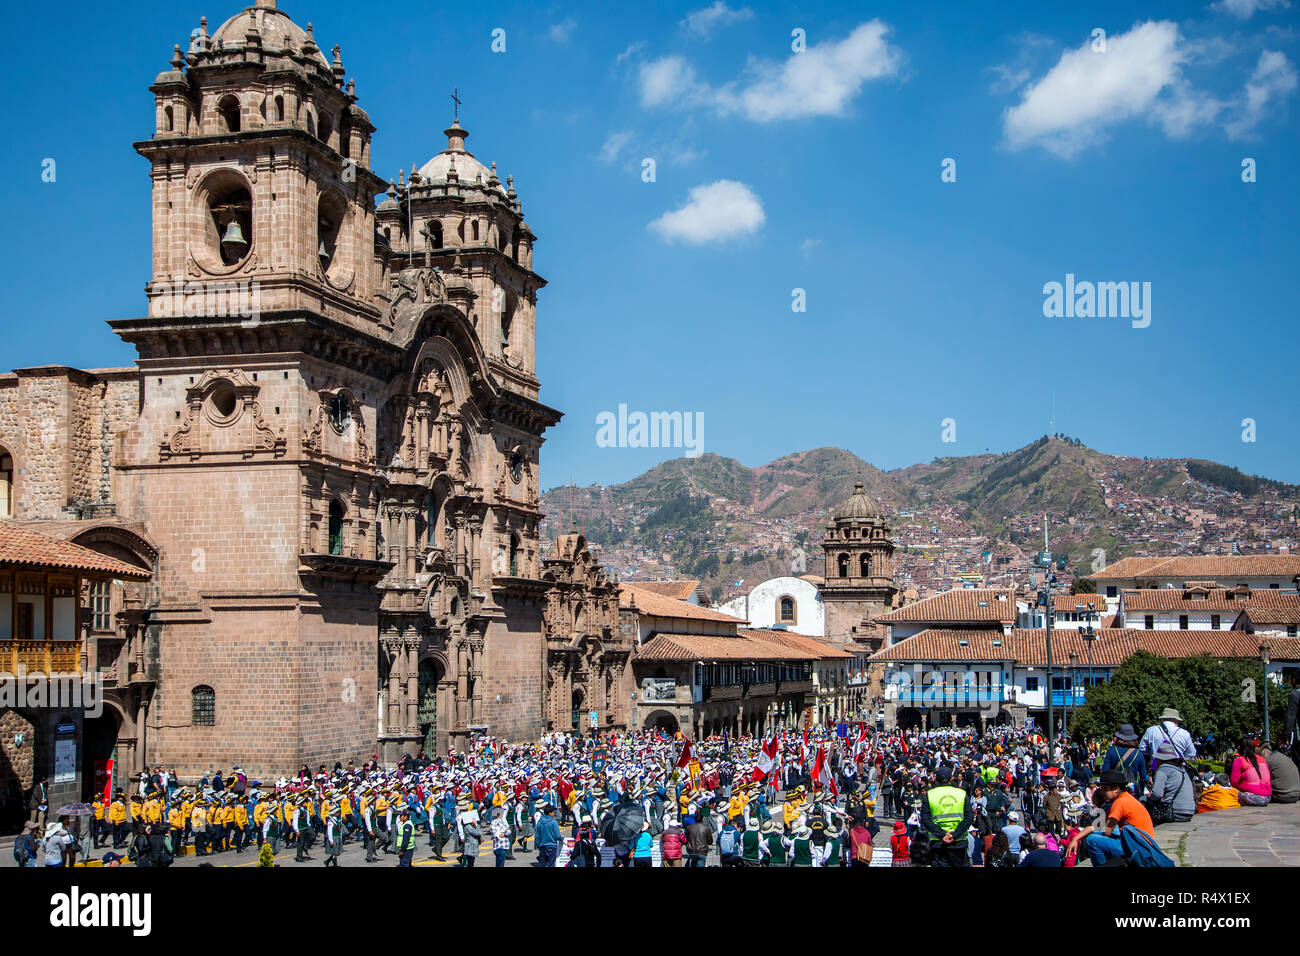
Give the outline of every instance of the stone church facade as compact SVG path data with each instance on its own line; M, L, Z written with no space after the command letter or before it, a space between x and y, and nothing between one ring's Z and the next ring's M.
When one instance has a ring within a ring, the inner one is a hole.
M826 528L822 543L825 561L825 580L820 589L824 605L826 639L841 649L874 653L884 646L888 629L876 619L892 610L898 599L898 590L894 583L893 544L889 525L878 505L867 496L862 483L858 481L852 495L837 509L832 522ZM869 696L878 696L884 690L878 665L870 675Z
M448 145L421 168L385 181L370 166L372 126L335 47L327 54L271 0L260 0L209 33L206 20L153 84L156 132L134 148L149 161L153 193L153 252L147 316L108 323L139 352L135 368L84 371L60 367L24 369L0 378L0 454L14 463L9 517L129 560L153 572L149 584L113 588L92 638L113 661L128 661L109 700L120 767L164 762L186 776L238 761L252 773L267 774L338 759L461 747L479 731L518 741L568 724L575 679L588 694L627 664L617 629L617 584L605 581L577 540L544 563L539 552L539 456L544 434L562 415L538 401L536 301L544 280L533 271L533 235L513 185L470 154L458 118L444 131Z

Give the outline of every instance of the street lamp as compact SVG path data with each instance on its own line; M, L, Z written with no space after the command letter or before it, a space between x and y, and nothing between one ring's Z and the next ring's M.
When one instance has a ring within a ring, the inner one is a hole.
M1268 669L1270 662L1271 645L1265 641L1260 644L1259 649L1264 670L1263 689L1264 721L1264 737L1266 742L1271 742L1269 710L1269 681Z
M1046 652L1047 658L1046 693L1048 709L1048 753L1050 762L1054 744L1054 708L1053 685L1052 634L1054 623L1054 604L1051 589L1055 581L1054 575L1049 572L1045 577L1044 588L1038 591L1038 604L1044 608L1044 620L1046 627Z
M1088 670L1088 679L1087 686L1090 688L1096 684L1093 672L1092 646L1098 637L1098 633L1093 624L1093 620L1096 615L1094 602L1089 601L1086 606L1081 604L1076 605L1077 610L1086 610L1087 624L1079 627L1078 631L1087 648Z
M1075 692L1077 668L1079 658L1078 653L1072 650L1069 654L1070 668L1069 696L1065 699L1067 708L1075 704ZM1068 733L1069 727L1069 711L1067 710L1066 728Z

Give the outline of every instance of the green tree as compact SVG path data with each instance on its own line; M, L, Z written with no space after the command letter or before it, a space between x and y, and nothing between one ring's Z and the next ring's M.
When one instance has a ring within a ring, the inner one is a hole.
M1263 667L1257 660L1217 660L1207 655L1172 660L1139 651L1117 669L1109 682L1088 690L1088 702L1070 714L1070 729L1072 736L1107 738L1126 722L1140 730L1154 724L1164 707L1177 708L1184 719L1182 724L1194 737L1214 737L1216 751L1231 747L1240 736L1261 732L1263 721ZM1279 688L1270 694L1270 720L1275 728L1283 725L1286 698ZM1243 700L1243 681L1254 680L1256 701Z
M1072 581L1071 590L1071 594L1097 594L1095 582L1087 578L1079 578Z

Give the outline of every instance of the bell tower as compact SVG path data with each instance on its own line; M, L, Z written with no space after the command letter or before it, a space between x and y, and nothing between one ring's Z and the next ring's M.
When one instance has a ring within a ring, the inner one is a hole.
M371 121L357 103L354 81L344 82L345 71L337 45L328 58L315 42L311 23L303 30L277 8L275 0L259 0L209 34L206 17L192 33L187 53L176 45L170 65L149 88L155 97L155 136L134 146L153 164L153 275L147 290L151 317L164 318L236 312L245 321L257 313L306 308L361 327L375 324L379 311L375 299L374 197L385 185L370 169Z
M877 505L866 496L863 482L857 482L852 495L837 510L833 523L827 526L823 541L825 564L823 595L826 618L826 637L838 646L874 652L884 645L884 631L874 620L894 607L897 591L894 582L893 551L890 528Z

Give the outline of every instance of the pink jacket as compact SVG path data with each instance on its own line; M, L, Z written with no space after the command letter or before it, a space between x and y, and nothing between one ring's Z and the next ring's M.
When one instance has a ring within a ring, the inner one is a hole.
M1257 767L1252 769L1243 757L1238 756L1234 759L1230 775L1231 783L1236 789L1262 796L1272 796L1271 775L1266 761L1262 758L1257 756Z

